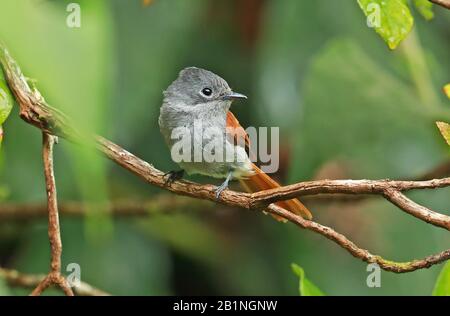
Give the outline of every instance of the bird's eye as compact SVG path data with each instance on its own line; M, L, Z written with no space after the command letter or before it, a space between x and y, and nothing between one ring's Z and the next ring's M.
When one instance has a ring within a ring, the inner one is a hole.
M205 89L201 89L203 90L201 91L203 95L207 96L211 96L212 94L212 90L209 88L203 88Z

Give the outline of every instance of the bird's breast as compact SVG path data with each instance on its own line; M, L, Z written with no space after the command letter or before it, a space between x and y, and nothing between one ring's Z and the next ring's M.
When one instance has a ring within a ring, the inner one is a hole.
M226 177L230 171L234 171L237 177L246 176L251 170L251 163L244 149L235 145L227 140L226 127L226 118L227 112L216 108L199 107L195 107L191 109L181 108L176 108L172 106L162 106L159 119L160 129L171 151L173 160L189 173L196 173L221 178ZM174 159L174 154L179 154L181 150L183 153L178 158L182 157L182 159Z

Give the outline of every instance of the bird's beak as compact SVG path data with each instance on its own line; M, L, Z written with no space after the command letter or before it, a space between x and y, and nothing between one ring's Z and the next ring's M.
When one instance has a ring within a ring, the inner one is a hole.
M247 96L244 95L239 93L233 92L231 92L223 96L223 100L227 100L242 99L247 99Z

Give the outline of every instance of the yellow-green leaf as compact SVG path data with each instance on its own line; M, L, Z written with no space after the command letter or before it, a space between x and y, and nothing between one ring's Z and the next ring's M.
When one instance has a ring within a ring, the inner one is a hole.
M440 131L440 132L448 144L450 145L450 124L443 122L438 121L436 124L438 127Z
M427 20L431 20L434 16L433 9L432 11L433 4L428 0L414 0L414 4L418 12Z
M358 0L358 3L367 18L367 22L368 26L374 28L376 32L380 35L387 44L390 49L395 49L398 45L408 34L412 28L414 21L408 6L406 2L401 0Z
M446 85L445 85L443 89L444 92L449 99L450 99L450 83Z
M305 274L303 268L302 268L298 265L292 262L291 267L293 271L299 278L299 294L302 296L324 296L324 293L315 285L305 277Z
M443 268L440 273L437 279L432 295L435 296L450 296L450 261L448 261Z

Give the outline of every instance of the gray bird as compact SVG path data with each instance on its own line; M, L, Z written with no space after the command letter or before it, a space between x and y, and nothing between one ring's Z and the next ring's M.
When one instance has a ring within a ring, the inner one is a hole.
M230 180L235 179L239 180L246 190L252 192L275 188L281 186L251 162L247 153L249 142L248 136L235 117L229 110L233 100L238 99L247 99L245 95L233 92L225 80L212 72L194 67L189 67L182 70L177 78L164 92L164 99L160 111L159 122L160 130L167 144L171 150L172 158L183 170L168 172L167 184L181 178L185 171L189 174L200 174L226 180L216 190L216 199L227 188ZM310 220L312 216L306 207L296 199L276 203L277 205ZM182 158L174 159L174 154L179 154ZM279 216L274 216L277 220L282 220Z

